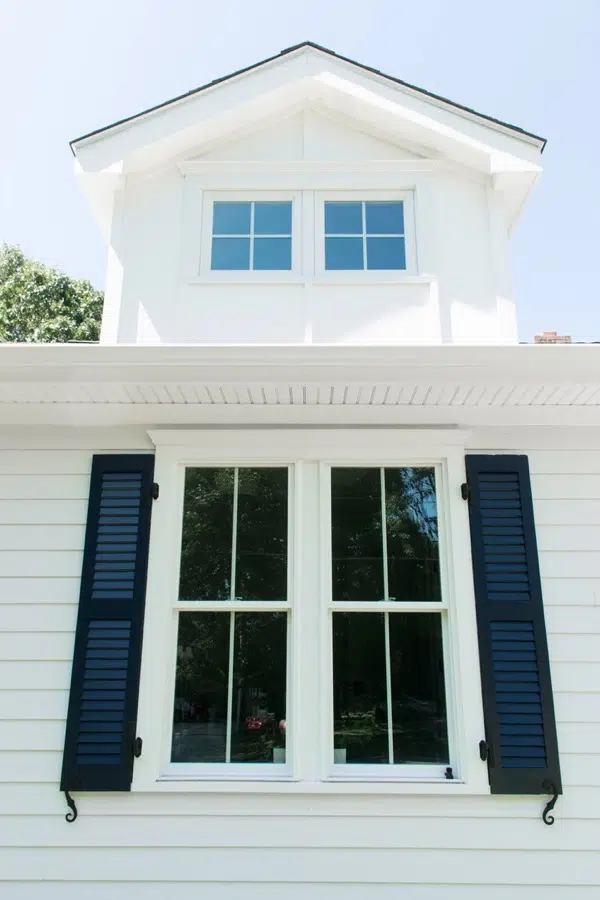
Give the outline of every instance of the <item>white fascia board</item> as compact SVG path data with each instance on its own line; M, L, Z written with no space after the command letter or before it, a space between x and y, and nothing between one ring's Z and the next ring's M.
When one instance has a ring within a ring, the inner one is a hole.
M142 116L76 142L74 148L83 169L88 172L99 172L121 160L130 168L132 158L137 158L137 165L157 164L160 160L223 137L233 129L278 114L292 103L321 101L335 110L343 108L358 120L376 122L400 139L408 133L416 140L432 146L449 156L470 153L474 164L485 158L488 172L539 170L540 141L507 128L400 85L309 46L286 56L274 59L255 69L181 99Z
M368 379L379 381L410 379L440 383L449 378L472 383L539 383L591 384L600 381L600 345L539 346L535 345L498 346L386 346L219 345L164 345L160 346L118 345L2 344L0 348L0 383L110 383L134 380L152 383L161 380L189 382L202 380L227 382L240 381L273 383L289 380L316 383L333 379L355 383Z

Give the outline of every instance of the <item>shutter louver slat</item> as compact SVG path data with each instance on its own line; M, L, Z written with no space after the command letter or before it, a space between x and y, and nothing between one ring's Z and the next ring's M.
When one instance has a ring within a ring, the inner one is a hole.
M153 457L144 455L101 455L93 458L88 516L61 785L64 791L105 790L129 790L133 768L133 742L135 738L150 518Z
M561 791L561 784L555 723L528 465L526 456L467 456L466 464L470 495L470 517L482 684L487 742L491 749L488 759L491 793L547 793L548 779Z

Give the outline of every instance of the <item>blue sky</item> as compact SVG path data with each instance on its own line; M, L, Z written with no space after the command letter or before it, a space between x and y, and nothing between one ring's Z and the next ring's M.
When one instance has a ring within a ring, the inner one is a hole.
M597 91L600 84L600 2L593 0L507 0L493 4L475 0L301 0L220 0L0 0L0 76L3 126L0 142L0 242L19 243L25 252L103 287L106 247L74 182L69 140L307 39L473 108L548 138L543 159L545 170L512 237L513 284L518 304L521 339L529 339L538 330L558 330L580 340L600 340L600 117Z

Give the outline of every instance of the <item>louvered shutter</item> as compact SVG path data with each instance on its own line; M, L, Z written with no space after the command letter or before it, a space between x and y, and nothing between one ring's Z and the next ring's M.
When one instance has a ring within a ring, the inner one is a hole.
M518 794L548 793L548 779L560 793L561 785L556 729L528 462L527 456L483 455L466 457L473 561L486 737L489 749L488 765L491 793Z
M132 777L140 669L154 461L151 455L97 455L93 458L81 584L63 762L61 790L84 791L129 791Z

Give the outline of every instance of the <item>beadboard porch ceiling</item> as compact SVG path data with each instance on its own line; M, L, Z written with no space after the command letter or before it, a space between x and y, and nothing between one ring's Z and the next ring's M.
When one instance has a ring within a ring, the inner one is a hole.
M600 345L473 347L450 346L422 347L273 346L188 346L6 345L0 346L0 407L3 421L11 421L10 407L46 408L80 410L120 409L118 420L140 421L152 411L170 409L169 420L175 415L186 421L195 409L203 417L226 417L233 408L260 417L259 410L271 410L266 420L276 422L277 409L285 417L282 407L320 410L317 416L325 422L333 409L385 410L385 420L425 421L422 417L437 411L445 421L462 423L469 411L486 410L486 418L505 417L506 409L564 411L578 409L583 411L582 425L597 420L600 403Z

